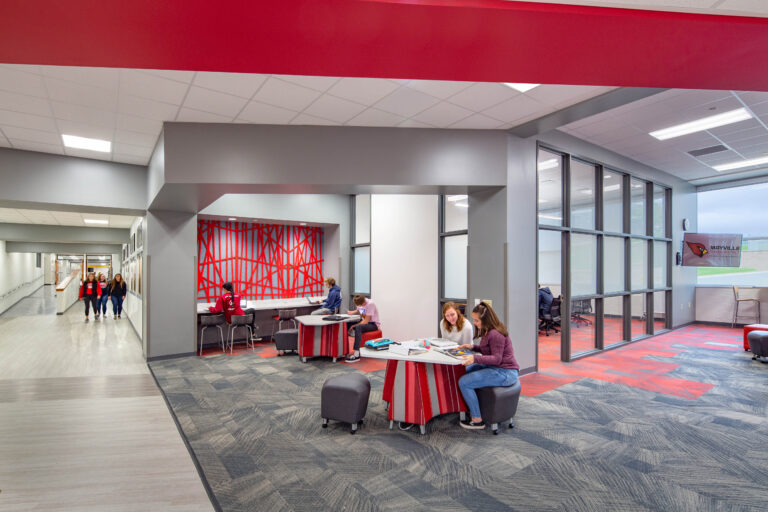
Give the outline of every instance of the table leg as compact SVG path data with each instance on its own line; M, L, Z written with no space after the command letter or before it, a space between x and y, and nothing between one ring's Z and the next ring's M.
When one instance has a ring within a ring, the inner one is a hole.
M390 420L389 425L389 429L391 430L393 429L394 421L392 420Z
M460 421L462 421L462 422L466 420L466 412L462 411L458 414L460 414Z
M421 435L425 435L426 431L426 429L425 425L420 425L420 431Z

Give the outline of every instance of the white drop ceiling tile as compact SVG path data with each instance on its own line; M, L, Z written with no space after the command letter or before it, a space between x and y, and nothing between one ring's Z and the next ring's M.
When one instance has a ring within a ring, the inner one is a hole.
M150 157L146 157L134 155L126 155L124 154L114 153L112 159L115 162L145 166L147 165Z
M426 123L430 125L443 128L451 125L474 114L474 112L459 106L443 101L418 114L412 117L413 120Z
M127 95L121 94L119 99L118 110L121 113L128 114L133 116L162 121L174 119L178 111L178 107L170 104Z
M53 115L58 119L77 122L94 125L109 127L115 126L117 116L115 110L105 110L95 109L70 103L66 103L55 101L51 101L51 107L53 111Z
M373 108L368 108L360 114L346 123L347 125L354 126L392 127L396 126L406 120L405 118Z
M291 120L290 124L295 125L316 125L333 126L337 126L341 124L337 122L312 116L307 114L301 113Z
M428 124L416 121L412 119L407 119L398 125L398 127L407 128L436 128Z
M96 159L100 160L111 161L112 157L112 153L106 153L65 147L64 151L67 156L84 158L91 159Z
M51 109L48 100L0 90L0 109L18 112L22 112L36 115L47 116L51 116Z
M286 124L297 115L297 112L288 109L253 101L247 105L234 122L247 122L259 124Z
M154 75L131 69L120 69L120 93L166 103L177 105L181 104L190 85Z
M356 116L366 109L364 105L343 99L328 95L323 95L305 109L303 113L313 116L337 122L338 123L344 123Z
M253 100L289 110L297 111L302 111L322 94L318 91L289 82L276 79L272 77L267 80L254 97Z
M363 78L342 78L331 87L326 93L365 105L372 105L400 87L396 83L385 79Z
M41 210L35 210L19 209L18 212L31 223L40 224L40 223L49 224L57 224L54 218L49 211Z
M150 148L154 148L157 141L157 134L148 134L123 130L118 130L115 132L114 143L123 143Z
M192 82L195 75L194 71L165 70L141 69L140 71L143 73L166 79L180 82L188 84Z
M12 126L31 129L35 130L48 131L56 133L58 131L54 120L50 117L39 116L25 113L0 110L0 126Z
M749 106L755 105L763 102L768 101L768 92L748 91L739 91L734 93L736 94Z
M227 116L231 119L235 117L242 109L248 101L247 99L232 95L195 86L192 86L189 91L184 101L184 107L206 112Z
M740 152L748 150L754 151L757 146L765 149L763 150L768 150L768 134L764 134L764 135L736 142L729 144L733 149Z
M67 102L94 108L105 110L114 110L118 97L117 90L110 90L62 80L45 76L45 80L50 99L63 102Z
M44 76L76 83L84 85L117 91L119 79L119 70L115 68L80 67L60 66L41 66L40 71Z
M248 99L250 99L267 78L267 75L256 74L236 73L202 72L197 72L194 79L193 84L198 86L217 91Z
M336 77L308 76L296 75L275 75L273 77L321 92L325 92L335 84L340 79Z
M768 102L762 102L751 107L750 109L753 114L763 119L763 117L768 115Z
M149 147L135 145L131 144L121 143L118 142L113 145L113 153L118 154L130 155L134 156L150 158L153 148Z
M473 85L476 82L445 81L433 80L410 80L404 86L430 95L440 99L446 99Z
M524 95L519 95L482 111L485 116L491 117L503 122L508 123L518 119L538 113L543 115L552 111L552 109Z
M715 128L709 130L709 132L718 137L725 137L730 139L737 138L748 132L755 130L762 130L762 133L766 133L766 130L760 122L754 118L741 121L727 125Z
M49 144L32 141L21 139L15 139L9 136L8 139L12 145L13 148L23 150L59 154L64 154L63 146L61 143L57 144Z
M118 114L116 126L118 130L126 130L147 133L159 134L162 129L162 121L129 115L127 114Z
M182 122L228 123L232 122L233 116L226 116L192 109L184 107L182 107L175 121Z
M752 126L742 130L732 131L724 133L721 133L715 130L710 130L711 133L727 143L734 142L761 136L768 135L768 131L756 122Z
M566 102L570 102L575 98L585 94L584 87L563 85L541 85L526 92L524 95L541 103L551 106L555 106ZM591 88L586 89L591 90Z
M27 129L18 127L4 126L3 131L6 137L12 141L17 140L21 140L49 145L58 146L62 146L62 141L58 133L53 132Z
M504 85L496 83L477 83L465 89L450 97L448 101L478 113L479 112L502 102L520 94L520 93Z
M11 68L0 68L0 89L21 94L43 98L47 98L47 92L42 78L38 75Z
M92 138L112 141L114 134L114 127L106 127L74 122L73 121L59 120L58 123L59 129L61 134L73 135L81 137Z
M504 123L492 118L479 114L475 114L471 116L451 125L451 128L458 129L499 129Z
M434 97L424 93L404 87L401 87L378 102L374 106L378 109L386 111L404 117L409 118L437 104L440 100Z

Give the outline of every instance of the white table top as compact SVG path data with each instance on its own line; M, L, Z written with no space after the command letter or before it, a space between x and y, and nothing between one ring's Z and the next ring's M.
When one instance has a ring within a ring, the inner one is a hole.
M411 356L402 355L391 353L387 350L378 351L361 346L360 352L360 356L376 359L391 360L408 361L426 363L452 365L461 365L463 361L437 351L434 347L427 350L427 352Z
M323 299L323 297L312 297L308 298L287 299L275 299L257 300L241 301L241 309L267 310L286 309L302 307L313 307L320 306L320 303L309 302ZM209 313L209 307L215 306L215 303L197 303L197 314Z
M352 315L342 314L338 316L344 317L344 320L330 321L323 320L323 316L331 316L329 315L307 315L297 316L295 319L300 323L306 326L319 326L335 324L343 322L350 318L355 317L357 318L357 315Z

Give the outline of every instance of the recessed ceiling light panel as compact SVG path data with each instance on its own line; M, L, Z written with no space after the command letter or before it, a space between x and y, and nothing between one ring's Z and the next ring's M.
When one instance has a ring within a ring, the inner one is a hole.
M746 160L719 165L713 166L713 169L720 172L724 171L756 166L761 165L768 164L768 157L761 157L753 159Z
M651 132L649 134L659 140L665 140L734 123L752 118L752 115L744 108L740 108L735 110L712 116L707 117L694 121L673 126L663 129Z
M86 224L95 224L106 225L110 222L109 221L104 219L83 219Z
M87 150L107 153L111 151L111 142L105 140L89 138L63 134L62 137L63 142L66 147L77 149L83 149Z

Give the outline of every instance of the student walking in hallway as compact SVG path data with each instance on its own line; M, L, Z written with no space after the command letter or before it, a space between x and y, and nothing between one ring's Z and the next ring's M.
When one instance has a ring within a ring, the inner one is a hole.
M79 295L80 299L83 299L85 304L85 322L89 322L90 308L92 306L97 319L98 317L98 301L101 295L101 290L93 272L90 272L87 276L81 287Z

